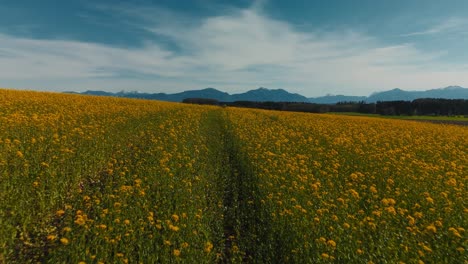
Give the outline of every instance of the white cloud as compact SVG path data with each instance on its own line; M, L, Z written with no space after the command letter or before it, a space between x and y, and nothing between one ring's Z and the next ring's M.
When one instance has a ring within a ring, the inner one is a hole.
M402 35L403 36L411 36L426 35L430 35L450 32L453 33L464 33L468 32L468 19L466 18L453 17L448 19L425 30L410 33Z
M374 91L397 87L409 89L442 87L452 83L468 86L467 66L438 63L438 58L444 53L425 53L410 43L395 45L384 45L374 38L352 30L339 32L301 32L286 22L273 19L264 14L259 4L249 9L231 10L226 14L191 23L185 16L173 22L178 14L159 9L158 21L153 20L141 10L125 15L140 16L147 22L142 27L177 44L182 52L172 51L154 42L147 42L145 46L137 49L118 48L100 44L58 40L36 40L19 38L0 34L0 79L8 86L20 85L27 88L66 90L106 89L116 91L123 89L153 92L174 92L211 86L230 92L240 92L260 86L275 88L280 87L309 96L317 96L329 93L355 94L366 95ZM128 77L129 72L145 78Z

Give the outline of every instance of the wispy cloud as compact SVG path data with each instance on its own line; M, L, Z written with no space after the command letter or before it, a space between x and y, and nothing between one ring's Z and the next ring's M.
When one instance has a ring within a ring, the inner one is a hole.
M430 35L450 32L453 33L468 32L468 19L466 18L460 18L456 17L454 18L450 18L425 30L414 32L402 35L403 36L411 36L426 35Z
M262 11L261 4L248 9L231 9L222 15L196 20L162 9L157 9L159 20L154 20L155 9L144 9L134 13L122 11L122 15L127 17L138 16L139 21L131 22L158 37L164 37L177 45L177 50L171 49L156 42L147 41L144 46L137 48L126 48L76 41L24 39L0 34L0 79L7 84L54 89L85 89L132 90L173 92L182 90L212 86L231 92L237 92L261 86L276 88L281 87L310 96L322 95L327 93L368 94L376 90L397 87L405 88L445 86L446 82L456 81L460 85L468 85L467 65L436 64L442 53L427 53L416 48L413 44L385 45L373 37L352 30L332 32L312 31L306 32L298 30L286 22L273 19Z

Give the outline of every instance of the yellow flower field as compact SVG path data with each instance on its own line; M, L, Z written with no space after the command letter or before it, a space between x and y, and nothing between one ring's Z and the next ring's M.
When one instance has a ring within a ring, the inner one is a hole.
M466 263L467 229L468 127L349 116L322 115L189 105L151 101L52 93L0 90L0 263L48 262L59 263L213 263L221 262L292 263Z
M286 262L297 262L380 263L384 262L423 263L464 263L465 259L467 216L466 184L468 175L468 131L466 127L446 126L423 123L329 115L319 115L231 109L228 114L232 124L232 128L241 145L241 152L246 155L252 169L256 175L259 188L257 201L269 217L267 226L272 235L264 243L275 246L267 256L272 260L282 259Z

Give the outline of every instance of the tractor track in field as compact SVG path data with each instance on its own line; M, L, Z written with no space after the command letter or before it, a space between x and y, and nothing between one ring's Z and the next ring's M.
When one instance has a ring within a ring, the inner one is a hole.
M238 141L233 134L227 118L224 114L223 110L214 110L208 114L206 121L211 129L211 138L208 139L209 143L208 148L219 157L216 159L221 162L222 171L219 180L219 187L222 191L223 213L223 235L224 243L223 256L218 263L232 263L233 261L244 263L254 263L260 260L265 261L270 259L269 263L274 262L277 257L268 245L272 235L269 216L262 204L259 197L258 180L254 172L246 160L246 156L240 152Z

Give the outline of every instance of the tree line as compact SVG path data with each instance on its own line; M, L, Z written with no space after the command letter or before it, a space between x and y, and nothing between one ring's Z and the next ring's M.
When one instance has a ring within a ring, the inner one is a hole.
M338 112L354 112L368 114L393 115L404 115L408 116L417 115L445 116L468 115L468 100L464 99L434 99L430 98L422 99L416 99L412 101L381 101L374 103L367 103L363 101L359 102L340 102L336 104L322 104L299 102L261 102L247 101L221 102L213 99L197 98L189 98L182 101L185 103L211 105L253 108L272 110L289 111L317 113Z

